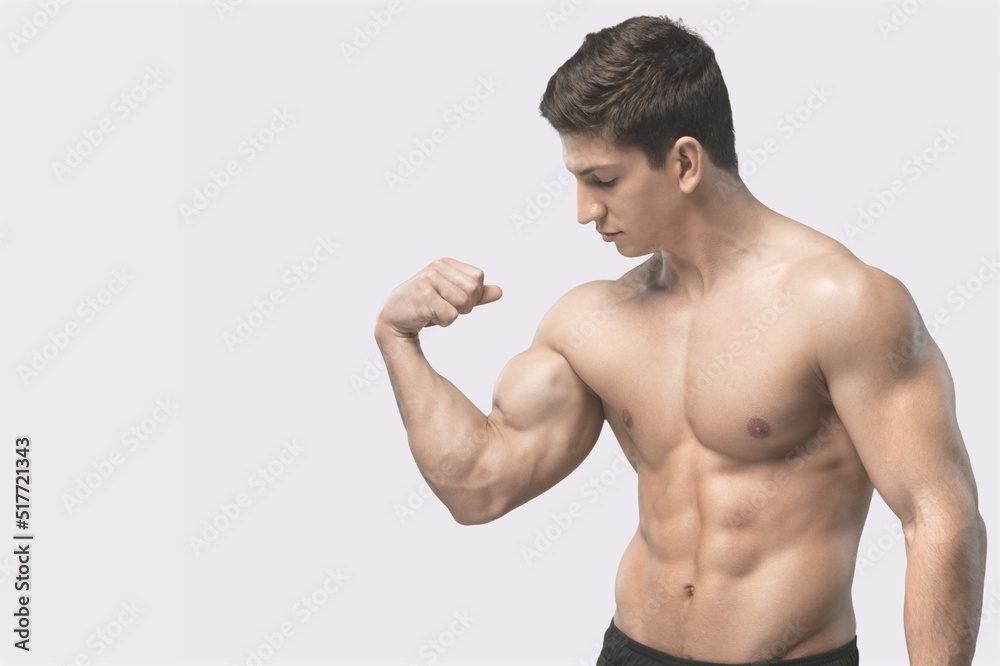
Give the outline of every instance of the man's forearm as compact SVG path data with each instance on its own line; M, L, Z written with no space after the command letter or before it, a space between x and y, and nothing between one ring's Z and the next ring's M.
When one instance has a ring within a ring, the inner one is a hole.
M981 618L986 549L986 535L984 523L978 511L974 509L961 520L946 519L936 516L917 520L908 544L904 621L911 666L968 666L972 661Z
M383 356L413 456L422 474L432 489L460 522L476 522L488 497L469 488L470 482L475 485L477 468L486 452L488 423L486 415L450 382L435 371L424 356L417 337L404 337L379 327L376 331L376 339Z

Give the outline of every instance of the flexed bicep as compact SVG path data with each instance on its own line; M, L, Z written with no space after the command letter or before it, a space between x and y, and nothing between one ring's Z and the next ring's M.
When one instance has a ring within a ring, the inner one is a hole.
M488 417L490 435L496 446L502 481L497 485L503 500L500 504L505 512L537 496L563 479L581 463L593 448L600 434L604 420L602 404L577 375L565 357L553 348L537 342L529 349L513 358L504 369L497 382L494 392L493 408Z

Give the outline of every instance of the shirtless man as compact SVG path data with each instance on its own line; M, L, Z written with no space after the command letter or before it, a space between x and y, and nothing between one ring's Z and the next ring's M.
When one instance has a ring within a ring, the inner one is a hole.
M485 415L431 367L421 352L418 333L428 325L448 326L462 315L502 297L500 287L484 284L483 270L452 259L438 259L393 291L379 314L376 330L414 458L431 488L462 525L493 521L563 480L589 454L606 420L638 475L639 526L623 556L615 585L617 605L598 663L750 662L812 658L792 664L857 664L856 625L851 593L856 555L874 488L902 522L908 558L904 618L911 665L970 664L975 647L982 603L986 537L969 460L956 420L953 385L948 368L902 283L863 263L837 242L766 207L739 180L728 94L712 50L700 37L666 18L640 17L593 34L549 82L540 110L562 137L566 167L578 178L578 220L595 228L626 257L652 256L617 280L588 282L566 293L545 316L530 347L509 362L496 384L492 412ZM573 335L586 320L591 336Z

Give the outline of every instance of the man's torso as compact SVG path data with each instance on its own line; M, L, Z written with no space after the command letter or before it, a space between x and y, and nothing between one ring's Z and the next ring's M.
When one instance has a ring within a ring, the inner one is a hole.
M817 311L812 297L837 275L824 275L824 266L852 260L838 245L817 233L790 226L784 242L745 262L737 277L704 293L655 283L661 265L656 256L616 281L586 284L560 350L579 376L602 401L606 419L638 474L640 525L622 559L616 583L616 624L633 639L674 655L721 662L794 658L840 646L856 634L850 592L858 543L873 489L830 399L817 360L815 331L827 315Z

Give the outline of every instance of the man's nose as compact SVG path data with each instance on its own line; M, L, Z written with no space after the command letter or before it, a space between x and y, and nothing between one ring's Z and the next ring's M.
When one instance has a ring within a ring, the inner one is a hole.
M607 212L606 207L592 195L588 188L582 187L578 187L578 222L581 224L587 224L593 221L598 221L603 219Z

